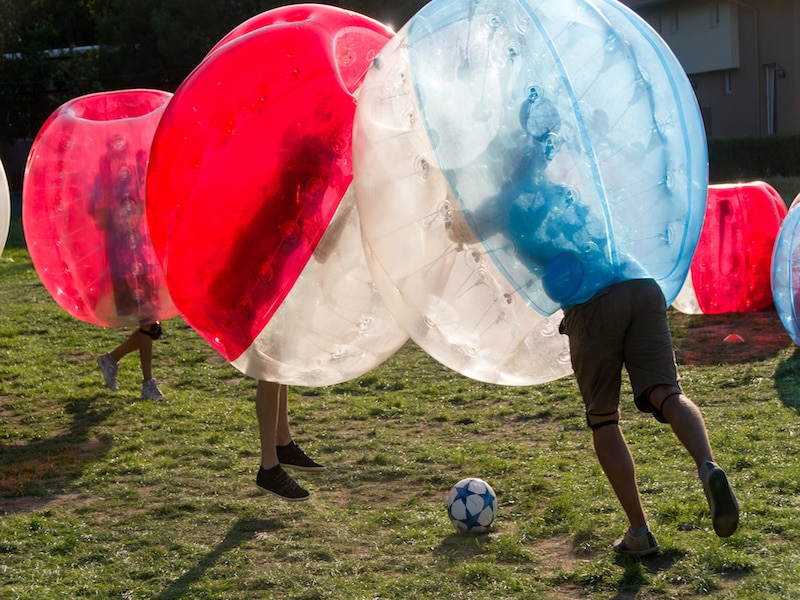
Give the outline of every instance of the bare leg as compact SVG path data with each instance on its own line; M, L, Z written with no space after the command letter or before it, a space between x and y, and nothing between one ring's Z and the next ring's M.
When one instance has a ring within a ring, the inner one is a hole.
M153 378L152 372L153 340L147 335L139 332L140 343L139 348L140 361L143 378L143 382L146 382Z
M660 409L665 419L670 425L676 436L695 461L698 470L705 461L713 460L712 452L703 417L697 406L675 386L661 385L653 387L649 394L649 399L654 406Z
M280 411L281 384L259 380L256 395L256 411L259 427L259 433L261 449L261 468L269 469L277 465L278 461L276 449L277 433Z
M290 430L288 418L288 386L283 384L279 384L279 402L277 420L276 445L285 446L291 443L293 439Z
M109 354L118 362L126 355L139 349L143 335L137 329L123 342L113 350Z
M610 483L630 523L631 529L635 531L647 524L647 522L635 477L635 467L632 455L625 439L619 426L615 424L611 424L599 428L593 431L593 444L599 463Z

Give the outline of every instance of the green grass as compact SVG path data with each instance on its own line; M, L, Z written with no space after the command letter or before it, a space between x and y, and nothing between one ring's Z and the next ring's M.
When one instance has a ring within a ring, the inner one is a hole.
M139 400L138 359L123 359L118 394L106 390L93 357L120 342L129 332L82 324L58 308L38 280L15 224L0 265L0 599L97 598L287 599L722 598L800 598L800 357L773 312L711 317L671 316L685 389L703 410L717 456L735 486L743 512L740 531L724 541L713 534L703 493L688 457L668 429L634 410L626 389L622 423L636 458L643 499L663 550L655 558L639 561L615 556L609 545L625 526L624 517L594 457L573 377L525 389L474 382L442 367L410 342L380 368L355 380L326 388L290 388L290 412L295 438L328 468L324 473L296 475L313 493L311 501L293 505L260 493L253 483L259 457L253 382L218 357L180 318L166 322L166 335L155 345L155 371L167 398L160 402ZM464 476L484 477L497 491L501 510L489 535L458 535L449 523L444 504L449 487ZM746 339L743 345L722 344L723 335L734 331Z

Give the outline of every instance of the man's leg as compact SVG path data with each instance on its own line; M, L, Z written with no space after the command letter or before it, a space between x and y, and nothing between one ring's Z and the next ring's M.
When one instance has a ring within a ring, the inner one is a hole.
M695 461L698 471L705 461L713 460L712 452L704 420L699 409L678 387L670 385L655 385L647 394L652 406L661 413L679 440L684 446Z
M727 537L733 534L738 527L739 517L738 503L728 481L725 473L714 461L705 423L699 408L676 386L666 385L657 385L648 391L648 397L652 405L670 425L673 431L695 461L702 484L709 504L711 517L714 529L718 536Z
M593 430L593 444L599 463L614 491L630 523L631 530L635 531L645 526L647 522L635 477L635 465L632 455L618 423L614 422L618 417L618 411L615 419L610 419L610 415L597 416L588 414L589 423Z

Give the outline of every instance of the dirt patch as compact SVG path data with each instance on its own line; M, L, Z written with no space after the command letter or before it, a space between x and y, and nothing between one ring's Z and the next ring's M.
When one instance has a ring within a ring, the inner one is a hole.
M46 508L56 508L62 506L68 506L73 507L78 504L80 497L78 493L70 493L51 496L34 496L6 497L0 496L0 515L4 515L42 510Z
M48 481L59 481L68 473L79 465L92 460L107 450L107 445L98 439L73 444L65 443L52 450L44 447L41 442L19 442L3 445L3 451L7 456L7 462L0 467L0 515L41 509L49 506L66 504L78 496L61 493L51 493L43 482ZM43 488L43 492L30 493L31 488Z

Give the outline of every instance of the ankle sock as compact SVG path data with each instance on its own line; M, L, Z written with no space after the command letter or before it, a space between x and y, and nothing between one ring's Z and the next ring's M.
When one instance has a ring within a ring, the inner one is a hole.
M637 538L642 536L649 532L649 527L647 524L642 527L634 531L634 530L630 529L630 532L633 537L637 537Z

